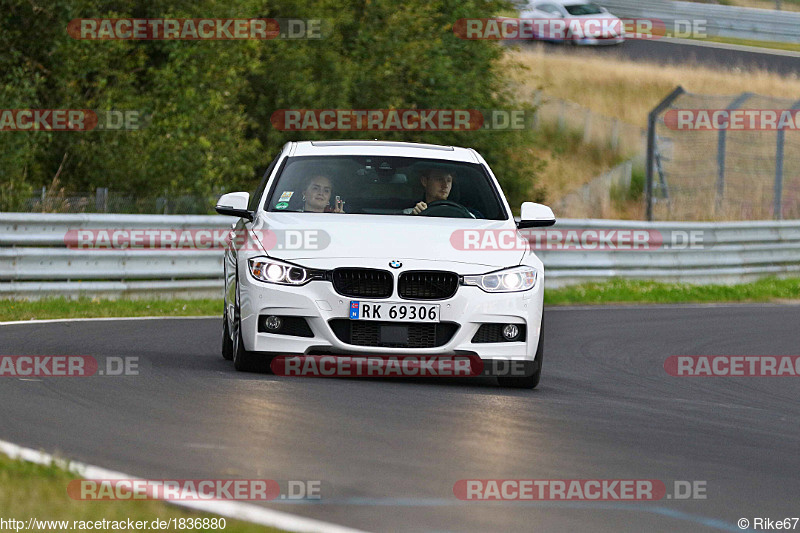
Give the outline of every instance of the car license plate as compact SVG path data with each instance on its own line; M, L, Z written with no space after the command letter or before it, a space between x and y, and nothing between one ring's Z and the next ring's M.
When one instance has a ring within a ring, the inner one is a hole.
M417 322L438 323L440 306L436 304L414 304L408 303L386 302L350 301L350 319L355 320L404 322Z

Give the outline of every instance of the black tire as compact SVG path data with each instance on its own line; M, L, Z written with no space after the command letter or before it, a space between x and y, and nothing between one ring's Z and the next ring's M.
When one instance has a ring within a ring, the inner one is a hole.
M232 339L232 356L235 370L242 372L252 372L265 371L263 361L259 360L257 352L246 351L242 338L239 293L239 289L237 284L236 299L234 307L234 311Z
M532 374L520 377L498 377L498 382L501 387L527 389L532 389L536 388L540 381L542 369L544 342L544 326L542 317L542 321L536 355L534 360L536 369Z
M231 361L234 357L234 345L228 325L227 314L227 308L223 314L222 343L221 353L224 360Z

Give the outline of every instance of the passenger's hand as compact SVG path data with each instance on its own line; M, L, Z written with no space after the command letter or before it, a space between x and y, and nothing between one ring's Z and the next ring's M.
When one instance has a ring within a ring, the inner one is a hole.
M420 213L426 209L427 209L427 204L424 202L418 202L413 209L411 214L416 215L420 214Z
M345 213L344 208L345 201L340 199L338 196L335 202L335 207L333 211L335 213Z

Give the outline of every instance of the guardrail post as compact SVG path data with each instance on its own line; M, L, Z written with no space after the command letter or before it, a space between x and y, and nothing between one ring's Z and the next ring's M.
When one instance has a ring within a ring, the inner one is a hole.
M717 160L718 172L716 186L716 202L715 206L717 210L721 208L724 197L725 181L725 163L726 151L727 129L723 128L719 130L718 139ZM754 94L746 92L740 95L730 103L726 109L731 110L736 109Z
M653 219L652 209L653 205L653 182L655 158L656 129L656 123L658 116L680 96L686 92L680 85L648 113L647 147L646 174L645 192L646 200L646 219L651 222Z

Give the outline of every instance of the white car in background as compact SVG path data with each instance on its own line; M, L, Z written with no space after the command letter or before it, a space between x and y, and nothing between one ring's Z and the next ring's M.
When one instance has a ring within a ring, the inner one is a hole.
M548 21L546 27L550 29L542 35L535 32L535 39L556 42L562 42L579 45L612 45L624 43L625 37L624 26L621 19L612 14L605 8L593 3L577 0L534 0L520 8L520 19L539 19ZM569 28L563 36L559 32L561 21Z
M520 223L516 221L497 181L484 159L475 150L448 146L376 141L316 141L287 143L267 171L256 193L239 192L222 195L216 208L219 213L241 218L233 231L246 232L256 245L244 245L245 239L232 239L225 252L225 298L222 354L240 370L265 369L272 357L296 355L477 356L489 366L502 360L521 363L525 373L497 377L502 386L533 388L539 383L543 353L542 317L545 268L517 229L554 225L554 213L545 205L523 202ZM512 246L501 249L462 249L455 236L466 230L504 235ZM314 245L288 248L263 236L291 231L317 231ZM432 202L428 194L444 195Z

